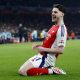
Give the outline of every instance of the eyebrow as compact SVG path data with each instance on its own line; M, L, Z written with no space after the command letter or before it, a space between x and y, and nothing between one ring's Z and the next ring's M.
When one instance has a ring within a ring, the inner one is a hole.
M57 11L53 11L52 9L52 12L57 13Z
M57 13L57 11L54 11L54 13Z

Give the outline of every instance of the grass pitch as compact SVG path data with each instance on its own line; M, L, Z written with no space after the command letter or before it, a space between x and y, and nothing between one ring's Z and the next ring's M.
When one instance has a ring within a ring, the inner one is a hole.
M28 59L34 55L38 53L34 51L33 52L31 48L32 44L33 43L29 43L15 44L6 44L0 45L0 80L80 80L80 40L69 40L68 42L67 40L67 45L64 51L64 54L60 55L58 59L57 58L56 66L60 67L61 68L67 72L67 75L49 75L35 76L31 77L29 76L23 77L25 76L20 76L17 72L20 66ZM40 44L40 42L37 43Z

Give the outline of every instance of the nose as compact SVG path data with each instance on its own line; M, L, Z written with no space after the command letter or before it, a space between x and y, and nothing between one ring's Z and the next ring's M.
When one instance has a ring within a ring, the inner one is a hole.
M52 12L52 16L56 15L54 14L56 13Z

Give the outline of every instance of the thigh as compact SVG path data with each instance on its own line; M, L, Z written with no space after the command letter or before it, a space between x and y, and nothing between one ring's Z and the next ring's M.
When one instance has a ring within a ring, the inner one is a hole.
M32 57L23 64L20 68L20 70L24 70L24 71L28 70L32 68L38 68L42 61L42 56L40 55L36 55Z
M33 64L28 60L20 67L19 71L23 71L24 72L32 68L34 68Z
M36 55L29 59L29 63L30 61L34 67L37 68L39 67L42 61L42 55L38 54L39 55Z

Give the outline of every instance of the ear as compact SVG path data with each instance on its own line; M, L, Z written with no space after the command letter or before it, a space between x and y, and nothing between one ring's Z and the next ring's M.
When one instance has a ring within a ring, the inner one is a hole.
M62 13L62 16L64 16L64 13Z

